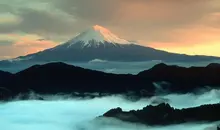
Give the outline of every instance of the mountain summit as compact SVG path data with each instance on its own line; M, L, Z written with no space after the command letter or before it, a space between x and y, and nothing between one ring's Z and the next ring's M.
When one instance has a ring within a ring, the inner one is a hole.
M77 36L70 40L65 44L64 44L67 48L71 48L71 46L76 44L80 42L82 48L87 47L97 47L101 45L104 45L105 47L105 43L110 43L114 45L123 44L132 44L126 40L120 38L114 34L109 30L101 26L97 25L91 27L85 31L77 35Z
M1 61L0 64L4 64L16 62L34 62L34 63L38 62L45 63L54 61L65 62L88 62L97 59L108 61L132 62L135 61L150 61L154 60L167 61L177 62L202 61L209 61L219 59L218 57L202 56L192 56L167 52L148 47L139 45L120 38L107 29L98 25L92 27L81 33L72 39L64 43L52 48L36 53L25 56L18 57L18 58L6 61Z
M107 41L105 42L113 43L128 44L129 42L125 40L120 38L114 34L109 30L105 28L98 25L96 25L86 31L80 34L74 38L74 41L80 41L80 40L85 42L85 45L88 45L90 40L95 40L97 42L102 42Z

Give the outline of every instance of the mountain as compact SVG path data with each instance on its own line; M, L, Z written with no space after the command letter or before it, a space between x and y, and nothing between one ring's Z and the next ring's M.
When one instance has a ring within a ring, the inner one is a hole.
M0 87L4 87L5 89L10 90L11 93L6 92L1 95L3 99L5 98L12 97L16 96L21 93L24 94L28 93L31 91L35 92L39 94L57 94L61 93L68 94L74 94L75 92L82 93L94 93L98 92L100 95L105 94L115 94L124 93L130 90L135 91L141 89L138 87L131 87L135 84L140 84L141 82L138 83L135 76L131 75L124 75L110 74L102 72L85 69L62 63L51 63L43 65L35 65L27 69L12 75L14 76L11 79L6 81L2 81L1 85ZM150 85L149 85L148 89L152 91ZM143 84L141 88L145 87Z
M120 61L124 62L139 61L149 61L153 60L172 61L179 61L183 62L196 61L208 61L220 59L218 57L204 56L187 56L189 55L171 53L163 51L148 47L142 46L137 44L120 38L107 29L103 27L96 25L81 33L74 38L68 41L53 48L49 49L36 53L25 56L22 56L11 60L5 61L1 61L0 64L7 65L11 63L11 62L15 63L26 62L44 62L42 63L55 61L64 62L86 62L91 61L95 59L110 61Z
M98 93L98 97L107 94L124 94L137 97L143 97L155 95L158 91L168 93L192 93L199 89L215 89L219 88L220 84L220 64L211 64L206 67L195 67L187 68L175 66L170 66L163 64L159 64L153 67L152 69L144 71L136 75L124 74L113 74L81 68L63 63L59 62L57 63L51 63L43 65L35 65L25 70L19 72L15 74L0 72L1 77L0 84L0 89L5 91L1 91L0 99L3 99L16 96L20 94L26 94L30 92L34 92L40 94L60 94L58 93L69 94L79 93L83 96L87 93Z
M12 77L12 74L8 72L0 71L0 84L3 80L4 81L11 78L9 77ZM1 87L1 86L0 85L0 87Z
M162 103L157 106L153 106L151 105L147 106L140 110L123 111L121 108L118 108L112 109L105 113L104 115L97 118L95 119L104 118L102 117L109 118L115 118L123 121L138 124L136 123L143 124L149 126L158 125L156 126L168 125L186 123L202 123L206 122L208 123L215 122L220 120L220 115L219 117L220 111L220 104L213 104L203 105L196 107L191 108L177 109L172 107L168 104ZM215 130L219 130L220 126L216 126ZM107 122L110 124L107 125L111 125L111 122ZM210 112L214 113L216 114L211 114Z

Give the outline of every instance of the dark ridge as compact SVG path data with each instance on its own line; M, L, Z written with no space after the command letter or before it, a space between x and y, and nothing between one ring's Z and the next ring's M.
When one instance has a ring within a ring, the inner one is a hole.
M0 92L1 92L4 86L1 84L4 82L9 82L9 81L14 75L8 72L2 71L0 71Z
M65 71L77 71L78 74L80 72L78 71L83 72L93 72L104 73L104 72L92 70L86 69L79 67L78 67L71 65L61 62L54 62L50 63L42 65L35 65L31 67L17 73L16 75L30 74L37 73L40 71L40 72L43 71L53 71L51 70L57 71L57 72L62 70Z
M98 92L100 96L107 94L121 94L126 92L131 91L139 93L139 90L143 89L149 84L144 84L133 87L136 85L142 83L134 75L126 74L119 74L121 75L114 74L110 74L102 72L86 69L65 64L60 62L58 63L51 63L43 65L36 65L29 68L25 70L15 74L13 78L11 78L11 82L7 83L3 82L3 86L13 92L9 97L13 97L21 93L25 93L34 92L40 94L57 94L61 93L66 94L71 94L75 92L84 93L93 93ZM154 89L150 82L148 89L153 94ZM3 96L4 98L4 93Z
M0 69L0 81L2 78L6 78L5 77L13 75L14 74L12 74L8 72L2 71Z
M208 65L207 64L207 68L211 68L215 69L216 68L220 68L220 64L216 63L212 63Z
M5 98L11 95L12 95L11 90L8 90L10 89L6 86L4 85L6 84L10 84L12 78L13 80L14 76L14 75L8 72L0 71L0 100L2 100L7 99Z
M156 65L151 68L152 69L162 69L168 67L168 65L164 63L160 63Z
M200 88L206 86L217 87L217 89L220 85L220 76L219 78L220 72L220 64L211 64L206 67L192 67L188 68L176 66L169 66L164 64L160 64L148 70L140 72L137 76L143 79L147 80L151 82L160 82L165 81L171 84L170 88L172 88L172 91L177 92L177 91L182 92L192 92L193 88Z
M204 89L208 86L212 89L218 89L220 86L220 69L219 64L211 64L206 67L193 67L187 68L176 66L169 66L165 64L159 64L148 70L141 72L137 75L123 74L111 74L93 70L86 69L66 64L61 62L55 63L50 63L43 65L35 65L27 69L22 71L15 74L11 74L6 72L0 72L0 88L4 88L4 90L8 90L7 92L0 89L1 95L0 99L11 98L19 94L24 93L34 92L38 94L57 94L62 93L67 94L71 94L75 92L78 92L84 95L83 93L92 93L97 92L100 96L108 94L126 94L134 96L139 98L154 95L158 88L154 87L154 83L161 83L161 89L167 90L165 92L176 93L184 93L193 92L198 89Z
M157 106L153 106L151 105L147 106L140 110L122 111L122 109L120 108L112 109L107 112L100 117L107 117L116 118L123 121L135 123L141 123L147 125L167 125L184 123L203 122L212 122L219 121L220 119L220 104L208 105L202 105L198 107L181 109L176 109L172 107L168 104L162 103Z

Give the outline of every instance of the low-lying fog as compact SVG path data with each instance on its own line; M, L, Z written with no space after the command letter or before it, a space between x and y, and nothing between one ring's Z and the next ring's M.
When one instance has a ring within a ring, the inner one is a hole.
M69 64L95 70L102 71L109 73L123 74L125 73L136 74L144 70L150 69L151 68L155 65L161 63L162 61L155 60L155 61L134 62L115 62L102 60L96 59L89 62L82 63L74 62L68 62L68 64ZM10 72L15 73L36 64L46 64L44 63L35 62L33 63L20 63L9 65L5 65L0 66L0 70L2 70ZM220 61L218 60L216 61L198 62L168 62L165 64L172 65L177 65L185 67L196 66L206 66L211 63L220 63Z
M159 97L155 97L150 99L142 99L135 102L129 101L123 98L123 96L111 96L99 98L82 100L76 99L62 99L62 97L50 96L50 100L46 101L37 101L33 100L23 101L19 101L17 100L5 103L0 103L0 129L3 130L143 130L147 128L146 126L123 123L119 121L114 120L110 120L94 121L93 119L98 116L101 115L107 111L112 108L119 107L123 108L125 110L140 109L153 102L155 102L155 99L165 100L175 108L184 108L189 107L198 106L202 104L210 104L219 103L220 99L220 90L212 90L207 92L197 95L190 94L178 95L173 94ZM202 130L208 127L211 127L215 124L183 124L179 125L175 125L163 127L149 127L146 129L152 130ZM107 121L114 122L114 125L104 125L101 123Z

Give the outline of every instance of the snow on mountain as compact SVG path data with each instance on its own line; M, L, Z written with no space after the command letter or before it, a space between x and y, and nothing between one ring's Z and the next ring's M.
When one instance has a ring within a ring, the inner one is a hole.
M219 60L219 57L203 56L190 56L181 54L166 52L167 51L158 50L153 48L140 45L136 42L128 41L120 38L107 29L100 26L96 25L81 33L71 40L68 41L53 48L47 49L43 51L37 53L31 54L25 56L21 56L17 58L11 60L7 60L0 62L0 64L8 66L10 62L11 63L24 63L31 62L38 63L36 62L45 63L57 61L62 62L87 62L91 63L107 61L131 62L148 61L165 61L172 62L170 61L179 62L187 62L206 61Z
M101 45L99 44L104 44L106 42L114 44L130 44L132 43L128 41L120 38L114 34L109 30L105 28L98 25L96 25L83 32L79 34L74 38L66 43L69 45L67 46L68 48L77 43L80 42L83 44L82 47L86 47L85 46L89 47L93 45L91 41L95 41L96 46Z

